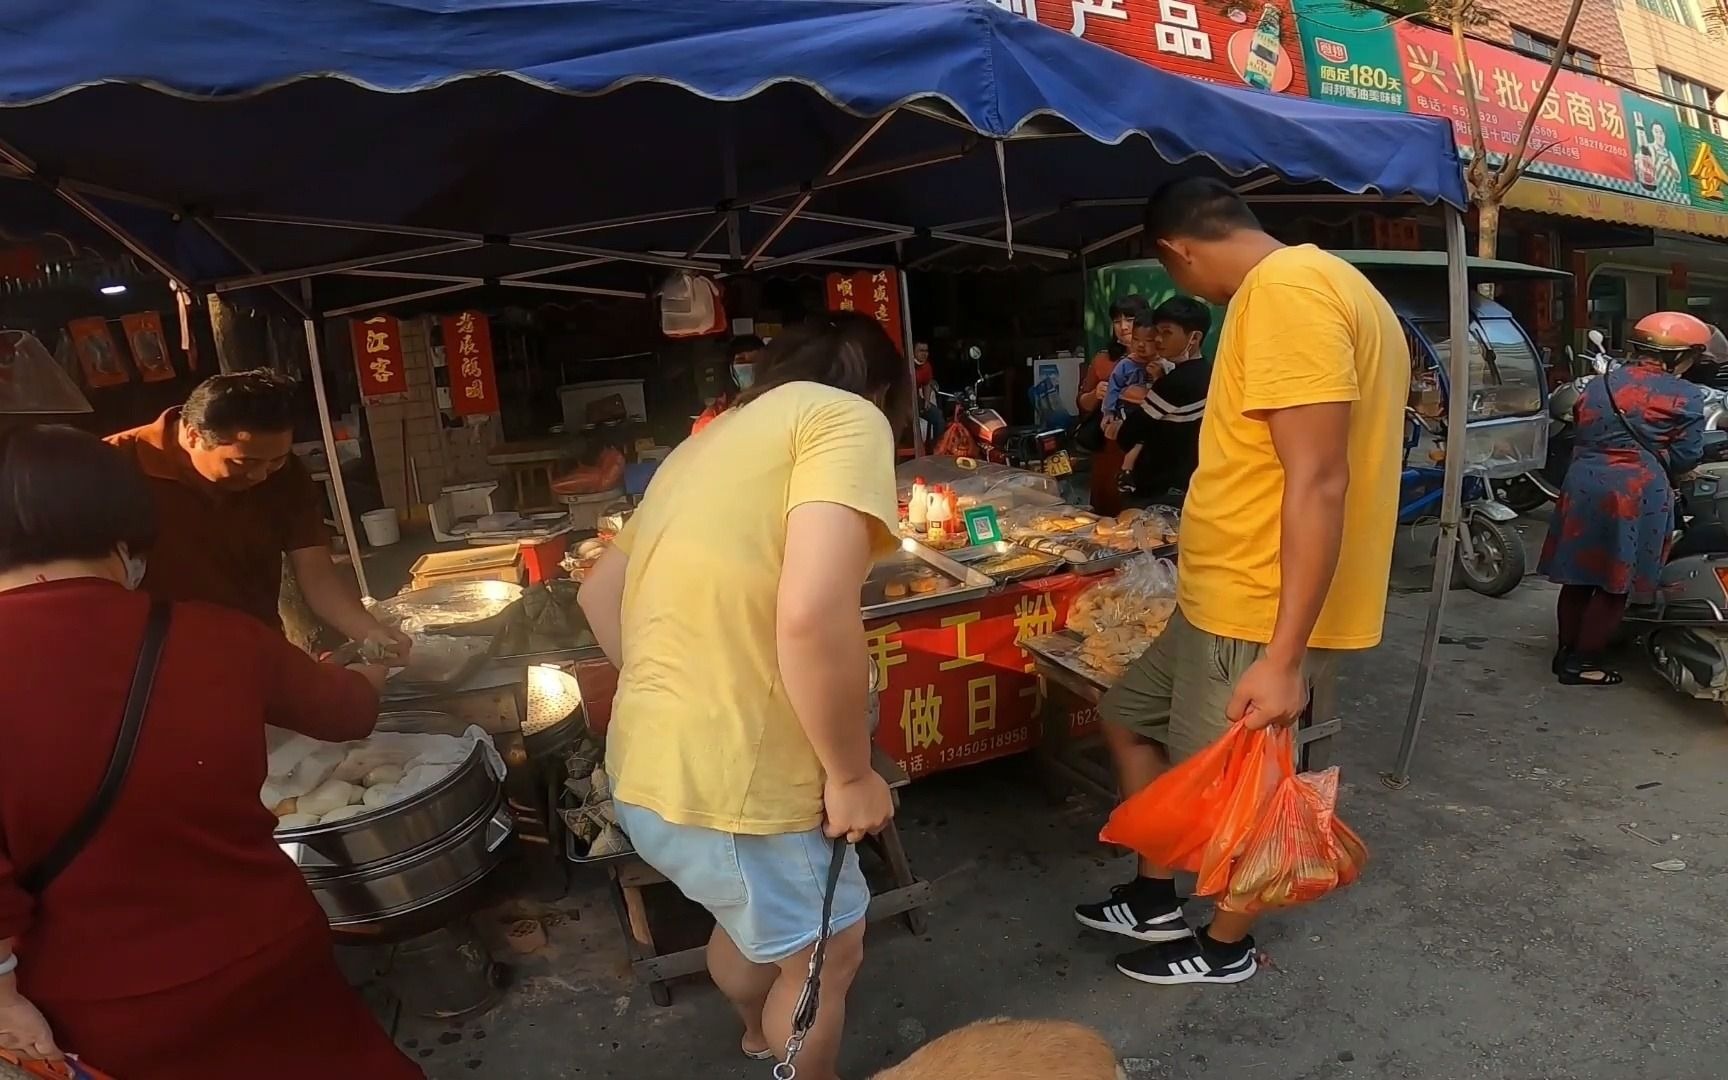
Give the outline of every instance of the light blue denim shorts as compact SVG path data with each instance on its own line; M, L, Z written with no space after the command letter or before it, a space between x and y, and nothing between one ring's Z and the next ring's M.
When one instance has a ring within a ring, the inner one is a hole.
M779 963L815 943L820 933L822 908L833 844L819 828L807 832L762 836L738 834L669 823L651 810L614 800L615 815L641 858L675 885L687 898L709 910L746 959L759 964ZM836 933L863 920L871 898L855 850L848 850L836 892L830 929Z

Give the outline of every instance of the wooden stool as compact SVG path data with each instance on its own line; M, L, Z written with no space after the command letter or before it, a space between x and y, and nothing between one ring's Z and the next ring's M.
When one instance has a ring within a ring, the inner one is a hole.
M664 1007L672 1003L667 981L706 970L705 944L662 952L649 915L646 889L671 883L640 859L633 857L614 865L610 873L614 905L626 941L634 974L648 985L653 1002ZM891 887L873 894L866 920L873 922L900 915L914 935L923 933L925 923L921 909L932 897L931 883L918 880L913 873L895 823L891 820L885 831L865 842L885 866ZM910 783L907 775L879 749L873 747L873 768L889 783L898 810L898 789Z

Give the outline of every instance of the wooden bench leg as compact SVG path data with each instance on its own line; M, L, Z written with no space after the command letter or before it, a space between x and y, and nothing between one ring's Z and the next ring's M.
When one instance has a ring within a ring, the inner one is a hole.
M627 949L633 962L658 956L658 949L654 941L642 889L637 886L622 884L615 871L612 875L614 908L626 941ZM666 982L657 980L648 982L651 999L662 1008L668 1006L673 1002Z
M887 827L874 839L881 855L888 868L894 888L899 889L915 884L917 880L913 873L895 821L891 819ZM921 908L911 908L902 915L905 924L914 935L923 935L927 923Z

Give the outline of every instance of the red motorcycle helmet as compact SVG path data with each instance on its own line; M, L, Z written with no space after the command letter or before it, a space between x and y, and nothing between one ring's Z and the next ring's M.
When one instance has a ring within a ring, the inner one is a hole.
M1702 356L1711 342L1712 331L1708 324L1686 312L1664 311L1650 314L1639 320L1629 335L1629 351L1636 355L1653 356L1670 369L1676 368L1684 362Z

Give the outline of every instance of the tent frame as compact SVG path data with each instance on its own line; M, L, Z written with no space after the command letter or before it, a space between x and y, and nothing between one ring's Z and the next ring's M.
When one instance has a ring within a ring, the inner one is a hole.
M1002 214L930 228L811 211L808 207L822 191L961 159L988 141L996 146L999 164L1004 140L989 139L939 111L907 106L880 114L815 178L738 201L730 140L726 145L727 197L715 204L545 227L501 236L468 231L239 210L197 211L43 172L21 151L0 139L0 174L42 185L186 294L191 287L177 271L91 201L93 195L187 216L250 272L212 283L215 294L270 286L302 317L321 432L351 563L363 594L370 593L338 460L324 377L322 335L324 320L490 286L644 300L647 293L542 280L553 274L599 266L621 264L694 271L720 277L826 260L833 256L892 244L901 273L900 296L909 375L913 342L903 252L906 239L944 240L948 246L913 263L920 268L968 247L1086 265L1088 256L1141 232L1137 225L1083 243L1076 251L1012 242L1013 227L1045 219L1063 210L1144 205L1144 199L1086 199L1014 216L1005 202ZM1407 784L1423 717L1458 539L1469 389L1467 350L1454 349L1449 360L1450 379L1439 549L1419 665L1397 762L1382 779L1393 788ZM330 229L425 241L415 248L264 272L223 231L224 222ZM860 167L848 166L900 110L940 120L964 133L957 147ZM507 248L575 257L562 262L491 277L415 270L409 264L432 258ZM702 218L704 228L685 252L630 251L567 241L637 225ZM1449 323L1452 341L1467 341L1469 314L1464 224L1461 210L1441 201L1447 243ZM431 287L325 310L316 308L313 281L329 275L417 282ZM770 248L799 219L860 229L864 235L770 257ZM1237 180L1236 189L1251 202L1360 203L1362 194L1250 195L1281 179L1270 171ZM739 245L739 214L774 216L775 224L744 254ZM1008 141L1085 136L1063 132L1025 135ZM711 254L706 247L725 231L728 252ZM298 296L280 286L299 283Z

